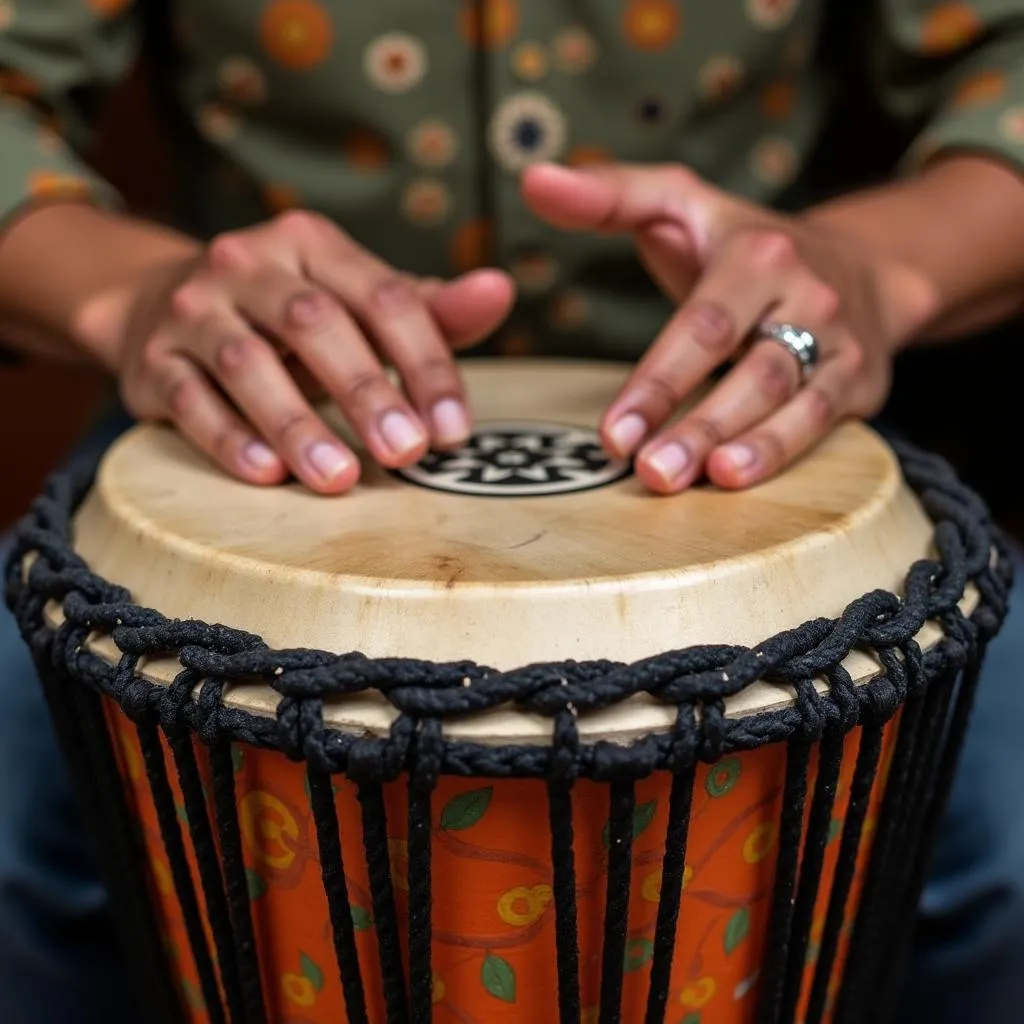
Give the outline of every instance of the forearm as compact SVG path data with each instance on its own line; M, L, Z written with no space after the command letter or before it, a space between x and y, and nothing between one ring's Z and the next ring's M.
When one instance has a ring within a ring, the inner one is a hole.
M1019 312L1024 305L1024 178L1007 166L984 156L952 155L933 162L911 178L852 194L814 208L804 215L811 221L831 227L892 253L929 283L933 297L932 312L922 330L906 341L910 345L948 338L995 325Z
M100 211L86 203L56 203L33 208L9 224L0 236L0 339L6 346L46 358L97 361L109 368L115 366L117 349L130 308L130 298L147 275L165 272L169 264L183 264L199 252L199 243L163 227Z

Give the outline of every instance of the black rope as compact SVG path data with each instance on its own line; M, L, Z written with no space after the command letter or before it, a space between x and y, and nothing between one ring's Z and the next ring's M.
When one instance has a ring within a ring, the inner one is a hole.
M832 814L842 764L845 735L838 729L831 729L818 746L818 770L800 864L798 886L787 953L789 962L784 982L779 1019L785 1021L795 1018L805 972L806 956L819 889L826 848L831 831Z
M177 771L185 817L202 886L207 918L218 954L217 965L231 1021L244 1024L247 1019L238 969L237 952L219 860L197 763L191 734L179 726L174 726L166 732ZM183 688L191 689L195 681L190 678L181 681ZM167 692L171 700L178 685L177 681Z
M669 810L665 849L662 864L662 876L645 1024L662 1024L666 1014L685 870L685 860L695 774L692 764L673 777L669 799Z
M632 781L611 783L609 795L608 854L601 975L599 1024L618 1024L621 1020L621 1003L628 924L635 800L635 788Z
M802 834L809 759L812 745L806 738L797 738L790 742L787 749L783 804L780 820L775 882L756 1015L757 1024L774 1024L779 1018L794 909L798 863L802 844Z
M236 961L242 989L248 1024L264 1024L267 1019L252 913L249 885L245 867L241 833L237 809L232 748L230 743L219 741L210 748L210 758L215 815L217 822L230 920L234 930Z
M363 981L360 970L353 918L343 856L343 851L331 777L314 770L310 767L307 774L311 806L317 835L322 877L327 900L336 958L344 997L347 1020L352 1024L369 1024Z
M897 743L837 1008L836 1024L859 1022L884 979L891 979L906 928L893 927L893 913L911 910L966 725L972 688L963 687L949 716L942 689L969 663L975 664L1004 619L1011 572L1007 549L984 506L943 461L901 444L897 448L905 477L935 525L933 555L909 567L900 596L879 589L851 602L838 617L814 619L754 646L707 645L667 652L629 665L610 661L542 663L503 672L471 662L442 663L307 650L272 651L260 638L228 627L172 619L133 604L127 591L96 576L72 548L72 516L91 484L96 464L83 464L53 478L19 527L5 574L6 596L44 676L62 679L60 688L46 683L50 703L87 690L112 699L137 725L165 848L213 1024L226 1020L160 745L161 729L184 756L184 735L215 749L214 786L228 910L214 926L220 953L236 948L221 964L234 1019L240 979L245 1012L252 1023L264 1017L249 910L240 903L240 850L234 794L223 774L228 743L281 752L308 765L321 860L348 1014L356 1022L367 1018L329 777L338 773L357 783L388 1024L429 1019L431 791L438 776L546 779L551 830L560 1021L580 1019L580 988L571 795L577 777L610 786L609 848L600 1021L620 1021L628 919L635 781L662 770L674 774L646 1020L663 1021L681 888L693 765L776 742L788 745L779 857L758 1007L758 1024L776 1024L797 990L795 955L806 947L822 822L827 814L829 749L812 802L807 868L797 885L809 751L825 736L831 745L860 723L866 727L811 999L816 1014L825 997L821 962L832 961L860 845L864 811L875 778L882 725L902 705ZM406 986L387 842L383 785L406 774L409 781L410 879L410 988ZM642 695L676 708L676 729L626 746L581 740L575 720ZM451 739L441 729L448 717L484 714L503 706L553 722L550 744L488 745ZM396 711L394 726L383 736L356 735L324 724L323 702L371 693ZM797 700L770 713L727 718L724 701L762 680L795 687ZM267 685L280 696L275 717L257 715L224 704L224 688L237 681ZM205 681L198 695L150 682L136 672L140 658L176 657L185 678ZM854 649L870 652L882 666L875 678L854 688L840 666ZM70 724L68 730L91 730L66 742L99 758L111 740L93 725ZM111 636L123 658L110 665L85 639L97 635ZM928 620L940 625L939 641L922 653L914 639ZM981 599L969 616L957 604L972 584ZM202 875L213 882L210 852L196 848ZM187 800L199 812L193 781L183 777ZM45 610L59 605L64 621L55 629ZM209 845L201 822L192 841ZM214 916L224 908L210 884ZM816 678L828 683L820 694L809 682Z
M850 890L855 874L862 841L863 828L875 782L884 734L884 724L890 715L886 715L864 724L855 767L832 891L823 928L804 1024L820 1024L824 1014L827 995L842 928L845 922Z
M409 1018L407 996L390 864L386 830L386 815L382 785L378 783L361 783L358 790L358 797L362 810L363 836L380 957L381 979L387 1010L387 1024L406 1024Z
M138 723L136 727L151 793L176 895L181 908L187 936L199 977L200 987L211 1024L227 1024L228 1019L225 1014L213 961L203 928L203 915L195 889L164 760L164 754L156 727L145 723Z

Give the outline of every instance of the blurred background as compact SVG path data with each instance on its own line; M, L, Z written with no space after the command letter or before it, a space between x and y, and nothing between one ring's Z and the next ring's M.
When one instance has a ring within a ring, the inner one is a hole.
M914 440L945 455L984 496L1003 525L1024 540L1024 459L1020 458L1024 434L1024 395L1015 357L1024 337L1024 325L1013 324L990 336L965 343L911 353L901 358L887 418ZM29 363L0 367L0 532L22 513L56 463L82 434L112 386L103 373L85 368ZM171 185L163 154L162 139L148 100L149 90L142 67L121 87L106 115L92 162L120 189L138 212L158 212ZM861 166L865 151L850 140L873 137L875 159L880 151L877 115L860 104L833 119L838 130L822 146L838 180L863 180L877 170ZM865 93L852 89L849 94L862 97Z

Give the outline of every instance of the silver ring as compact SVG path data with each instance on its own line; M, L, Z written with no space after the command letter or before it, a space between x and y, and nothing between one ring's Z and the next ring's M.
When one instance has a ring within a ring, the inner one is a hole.
M798 361L803 379L807 380L819 361L820 347L818 340L812 332L792 324L784 323L762 322L757 329L761 336L782 344Z

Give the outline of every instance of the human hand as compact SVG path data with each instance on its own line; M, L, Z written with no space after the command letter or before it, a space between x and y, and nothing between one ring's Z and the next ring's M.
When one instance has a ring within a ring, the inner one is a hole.
M719 487L748 487L776 473L814 445L842 418L871 416L882 408L890 387L893 358L901 343L927 319L933 290L924 276L891 255L808 215L787 218L713 188L682 166L642 167L617 166L579 170L539 164L525 172L522 187L527 204L544 220L562 229L632 233L649 273L679 306L606 413L601 428L604 445L621 457L636 455L637 473L650 489L664 493L679 492L704 474ZM818 362L804 383L797 358L778 342L758 339L758 325L767 321L792 324L813 333L818 342ZM676 422L670 420L717 367L733 359L736 364L712 390Z
M359 461L315 413L309 396L320 389L334 399L375 460L390 468L415 463L429 448L452 448L467 440L472 425L452 351L480 341L507 315L514 294L510 280L498 271L478 271L448 282L407 278L364 249L329 221L313 213L291 212L265 224L221 236L197 254L150 275L136 297L115 360L127 409L139 419L169 420L193 443L232 474L258 485L280 483L290 472L314 491L337 494L350 488L359 477ZM394 386L384 369L389 362L396 368L402 387Z

